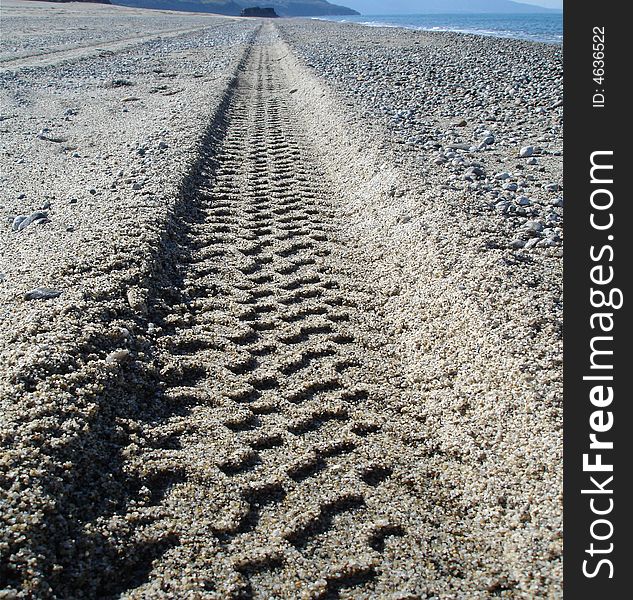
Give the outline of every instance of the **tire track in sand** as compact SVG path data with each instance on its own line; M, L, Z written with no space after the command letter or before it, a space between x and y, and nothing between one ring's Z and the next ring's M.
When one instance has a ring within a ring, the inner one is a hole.
M379 324L371 331L371 298L356 289L347 272L354 268L343 263L331 188L311 156L310 146L294 116L292 102L270 29L264 28L252 46L193 174L183 187L183 197L166 233L147 302L146 336L152 341L144 369L129 367L118 390L139 410L115 419L121 443L119 477L129 494L112 510L84 526L92 568L101 570L97 597L335 598L419 597L433 578L459 577L459 552L451 541L438 542L440 520L458 521L450 492L429 491L438 475L430 461L434 453L424 441L423 425L399 413L407 392L399 384L398 368L383 348ZM75 574L75 598L89 573Z

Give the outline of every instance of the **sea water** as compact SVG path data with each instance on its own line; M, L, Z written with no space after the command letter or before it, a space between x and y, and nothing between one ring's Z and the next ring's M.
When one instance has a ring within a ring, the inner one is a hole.
M435 31L450 31L491 36L502 37L561 44L563 40L563 13L553 13L525 14L467 14L390 15L369 16L371 15L322 17L323 19L341 22L348 22L377 27L401 27L411 29Z

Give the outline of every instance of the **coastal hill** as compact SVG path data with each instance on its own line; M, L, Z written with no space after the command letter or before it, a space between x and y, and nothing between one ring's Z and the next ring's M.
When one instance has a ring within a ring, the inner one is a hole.
M326 0L264 0L206 0L112 0L112 4L141 8L201 12L238 16L243 9L259 5L273 8L277 15L284 17L297 16L350 15L355 15L360 13L349 8L332 4Z

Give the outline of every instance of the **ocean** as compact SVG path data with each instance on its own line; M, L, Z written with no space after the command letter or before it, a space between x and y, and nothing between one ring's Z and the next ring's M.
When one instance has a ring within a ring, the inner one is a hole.
M410 29L436 31L449 31L543 42L555 44L562 44L563 38L563 18L562 13L544 13L542 14L458 14L396 15L392 16L386 15L373 16L367 15L356 16L318 17L328 20L340 22L351 22L374 27L401 27Z

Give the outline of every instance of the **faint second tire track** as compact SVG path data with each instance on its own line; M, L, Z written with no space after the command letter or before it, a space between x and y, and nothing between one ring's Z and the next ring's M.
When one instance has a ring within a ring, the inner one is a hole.
M64 62L85 59L107 53L119 52L132 47L156 40L172 38L203 31L205 27L196 27L194 28L182 28L155 32L149 35L137 36L86 44L70 48L51 49L45 52L34 53L17 57L0 57L0 73L7 71L18 71L25 68L44 67L58 64Z

